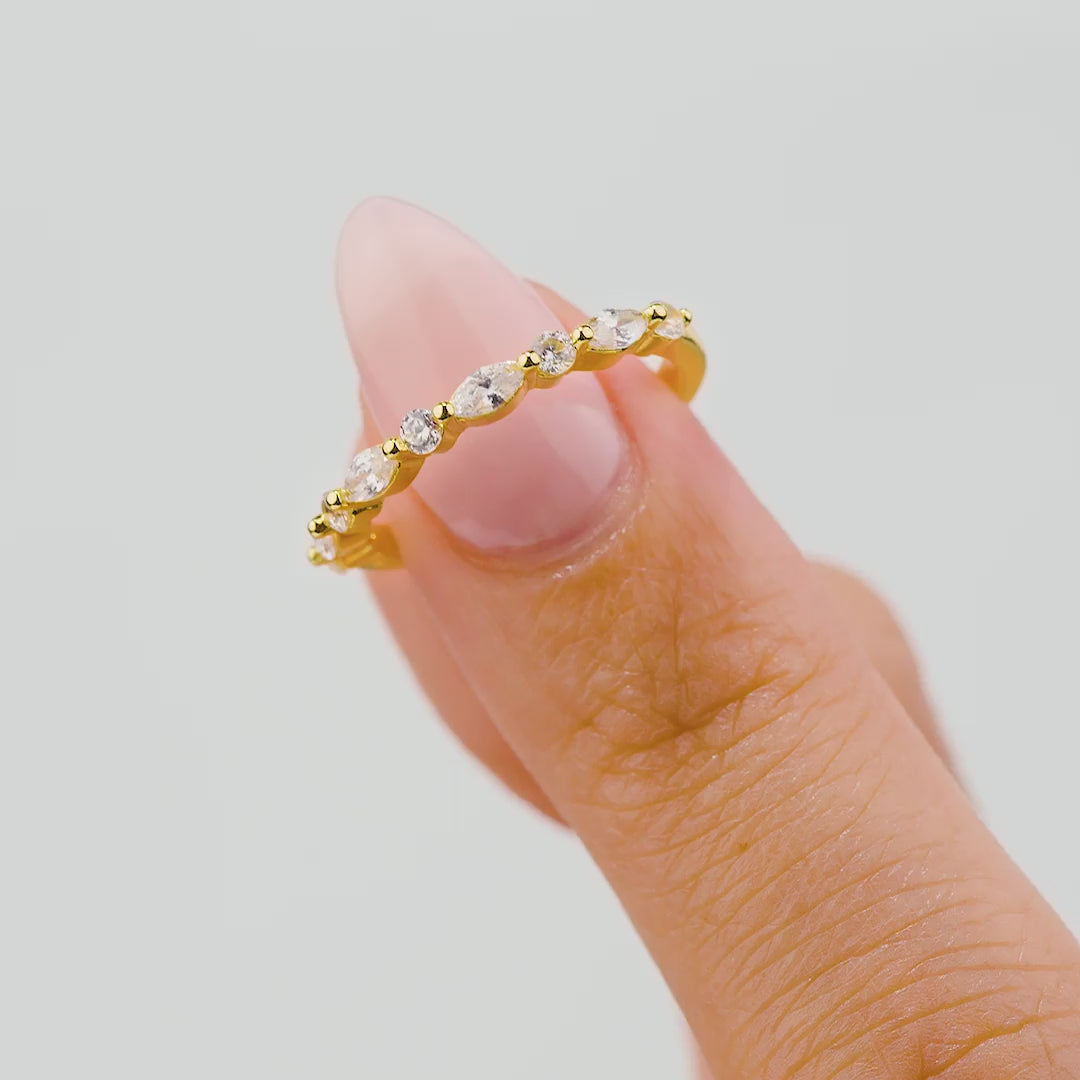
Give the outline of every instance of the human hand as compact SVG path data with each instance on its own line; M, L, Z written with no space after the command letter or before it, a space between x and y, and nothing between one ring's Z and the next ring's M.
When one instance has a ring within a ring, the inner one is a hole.
M603 376L573 375L550 393L533 395L515 416L466 438L388 507L407 570L368 576L376 597L429 696L465 745L516 791L575 830L611 883L678 999L715 1079L1080 1077L1080 952L1074 939L981 824L948 768L906 644L881 602L851 578L806 562L683 404L641 362L628 358ZM339 298L376 433L392 432L407 409L437 401L471 369L518 354L541 330L581 323L583 314L546 289L526 285L449 225L405 205L380 199L360 206L346 226L339 257Z

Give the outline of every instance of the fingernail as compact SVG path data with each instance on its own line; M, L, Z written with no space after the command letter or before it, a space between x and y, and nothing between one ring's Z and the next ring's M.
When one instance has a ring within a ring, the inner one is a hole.
M371 438L396 434L404 413L447 399L469 373L487 364L514 359L544 331L559 328L559 322L531 287L460 231L436 216L396 200L376 199L360 204L345 224L338 255L339 302L368 408L379 429ZM453 533L472 546L491 551L567 539L588 528L624 467L626 446L621 429L596 378L587 373L571 373L548 391L531 393L513 413L488 426L465 431L451 450L428 460L412 487Z

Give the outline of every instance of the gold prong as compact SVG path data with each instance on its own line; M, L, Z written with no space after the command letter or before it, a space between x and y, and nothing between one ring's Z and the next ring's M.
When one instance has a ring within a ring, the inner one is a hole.
M665 304L659 303L655 303L648 306L642 313L651 329L663 322L668 318L668 310Z
M320 514L309 521L307 528L310 535L315 538L325 535L331 529L324 516Z
M692 320L692 313L689 309L683 308L679 310L686 324L690 324Z
M343 489L333 489L325 494L323 498L323 505L324 509L330 511L342 509L349 500L348 496L348 492Z
M312 565L322 565L325 561L324 557L313 547L307 549L307 558Z
M432 414L435 420L443 424L454 416L454 411L451 402L447 401L441 401L432 408Z
M391 458L396 457L408 451L408 446L402 437L393 437L385 440L381 447L384 455Z
M587 324L582 324L575 328L571 335L571 341L575 347L580 347L589 343L593 340L594 336L593 329Z
M518 360L518 364L523 370L527 371L539 368L541 361L541 357L537 352L530 350L519 355Z

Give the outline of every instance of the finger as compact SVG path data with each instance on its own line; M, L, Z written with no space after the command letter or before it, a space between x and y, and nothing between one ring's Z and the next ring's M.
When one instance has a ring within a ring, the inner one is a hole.
M925 693L914 652L890 608L878 594L857 577L833 565L819 562L815 565L831 598L849 623L853 633L865 651L869 660L882 676L906 711L941 757L951 764L947 745ZM576 326L584 320L586 314L552 289L535 282L531 285L565 328Z
M711 1066L737 1076L1011 1076L1080 1069L1077 947L1060 923L983 829L954 782L850 635L822 584L679 401L644 367L626 359L603 379L573 374L550 392L533 394L514 416L465 438L394 502L398 537L407 566L467 680L502 734L607 874L679 1000ZM513 355L556 320L532 291L454 231L418 211L383 204L354 214L343 238L339 278L345 319L374 415L389 432L406 408L439 400L468 368Z
M383 575L372 578L372 587L403 651L409 657L423 687L434 704L444 703L443 718L468 750L517 794L558 820L557 812L497 730L461 673L436 627L421 593L407 575ZM857 577L831 564L815 563L831 596L848 618L854 634L895 695L937 751L945 758L945 742L923 689L913 651L902 629L881 597ZM558 299L549 305L567 328L581 322L584 315ZM723 1075L714 1077L698 1050L697 1069L701 1080L724 1080ZM546 291L538 286L542 298Z
M388 573L373 577L372 585L381 608L402 651L409 658L422 689L439 710L444 720L464 747L515 793L558 821L558 815L550 801L491 721L485 708L469 685L443 640L437 620L433 617L423 595L409 576L401 573Z
M399 646L409 658L423 690L441 714L463 746L515 793L558 821L558 813L498 731L456 663L419 589L407 574L373 575L370 584ZM857 577L829 564L815 563L832 598L850 622L852 632L899 701L938 753L951 764L943 734L927 700L911 645L882 598ZM573 325L576 320L564 318L564 325Z
M553 806L500 734L454 661L421 593L407 575L375 575L371 582L375 596L403 652L409 657L423 689L434 703L443 702L442 717L465 747L513 791L550 816L559 819ZM885 603L859 579L829 564L817 564L831 595L850 620L853 632L911 717L942 756L947 754L945 743L923 690L914 655L906 638ZM584 314L552 290L538 283L530 283L564 328L570 329L585 319Z
M870 661L882 676L900 703L938 753L951 766L942 734L924 691L914 654L904 633L889 608L877 593L857 577L832 565L816 562L816 567L833 601L847 619L855 636ZM712 1072L698 1050L697 1057L697 1073L701 1080L728 1080L731 1074L722 1071Z
M954 767L942 733L926 696L913 651L903 631L888 606L877 593L858 578L842 569L826 563L814 563L828 594L848 622L854 637L901 704L934 749L950 768ZM584 319L584 313L551 289L534 282L534 287L565 327L573 327ZM696 1047L696 1069L702 1080L725 1080L729 1073L714 1073Z
M869 660L882 676L904 709L939 756L955 771L955 767L945 739L928 700L915 656L910 644L889 607L876 592L855 576L837 567L819 563L817 567L835 604L852 627Z

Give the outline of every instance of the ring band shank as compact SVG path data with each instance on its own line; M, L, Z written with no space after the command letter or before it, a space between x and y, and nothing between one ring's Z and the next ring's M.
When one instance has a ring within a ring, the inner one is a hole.
M705 352L688 323L680 337L666 338L650 332L624 352L640 356L653 356L661 359L657 374L682 400L690 402L703 382L706 366ZM380 524L362 532L336 536L336 555L330 565L339 570L352 569L378 570L399 568L402 563L397 543L390 524ZM612 366L624 353L593 350L581 347L573 370L598 370ZM378 513L380 507L376 506L373 513Z

